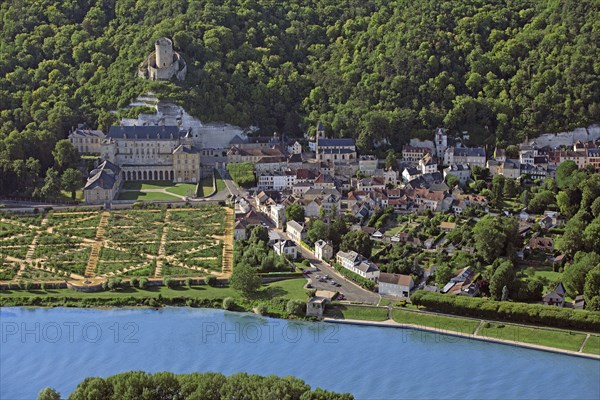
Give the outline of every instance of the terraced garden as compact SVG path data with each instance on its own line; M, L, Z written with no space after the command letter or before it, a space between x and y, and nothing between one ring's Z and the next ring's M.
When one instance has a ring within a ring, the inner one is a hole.
M222 276L231 268L223 268L223 256L226 246L232 247L232 240L225 236L226 219L231 216L222 208L215 205L208 205L197 208L171 209L164 208L136 210L63 212L52 212L42 215L0 215L0 281L34 280L39 281L74 279L79 280L95 277L180 277L213 275Z

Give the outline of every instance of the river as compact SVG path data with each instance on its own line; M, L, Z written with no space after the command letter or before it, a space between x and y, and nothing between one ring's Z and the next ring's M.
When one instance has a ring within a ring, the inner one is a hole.
M407 329L401 329L287 321L210 309L166 308L161 310L139 309L118 309L104 310L68 308L36 309L0 308L0 400L34 399L40 389L51 385L65 397L87 376L106 376L130 370L165 371L180 373L213 371L228 374L243 372L264 375L295 375L314 387L354 394L357 399L417 399L421 398L502 399L600 399L600 361Z

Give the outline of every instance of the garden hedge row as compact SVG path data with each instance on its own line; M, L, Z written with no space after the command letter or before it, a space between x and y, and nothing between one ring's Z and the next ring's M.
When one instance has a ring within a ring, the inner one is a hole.
M445 295L438 293L433 293L419 290L412 294L410 299L413 304L425 307L429 310L478 318L516 322L562 328L595 331L600 331L600 313L582 310L576 310L543 305L491 300L480 298L473 298L465 296Z
M341 264L334 264L334 268L343 275L349 279L353 281L362 287L368 290L373 290L375 284L373 281L366 279L359 275L345 268Z

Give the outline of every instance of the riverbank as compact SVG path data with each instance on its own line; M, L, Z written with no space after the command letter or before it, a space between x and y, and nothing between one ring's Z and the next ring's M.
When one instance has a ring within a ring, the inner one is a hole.
M593 359L600 360L600 354L590 353L581 351L575 351L521 341L503 339L480 335L478 331L480 327L473 333L468 333L411 323L404 323L398 322L393 319L388 319L384 321L371 321L351 319L324 318L323 322L342 324L347 324L365 326L370 326L391 328L412 329L432 333L458 337L494 343L521 347L538 350ZM587 336L586 341L591 337L598 338L595 336ZM481 324L490 323L481 320ZM580 348L584 350L584 344ZM528 328L532 330L537 328ZM522 328L527 329L527 327Z
M231 311L238 311L251 312L256 309L262 309L266 315L281 318L286 318L290 316L286 308L287 304L290 300L306 302L308 290L304 289L306 279L288 279L265 284L250 298L245 298L238 292L228 286L220 287L205 285L187 287L179 286L171 288L164 286L155 286L142 289L130 287L92 293L80 292L68 289L26 290L8 290L0 291L0 307L64 307L99 308L144 307L185 306L199 308L226 308Z

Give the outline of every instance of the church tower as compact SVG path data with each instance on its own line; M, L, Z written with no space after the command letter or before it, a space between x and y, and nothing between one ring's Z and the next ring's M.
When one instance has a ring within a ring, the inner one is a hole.
M435 134L435 140L434 140L436 152L436 156L438 160L442 160L444 156L445 151L448 146L447 141L447 135L444 128L437 128Z

